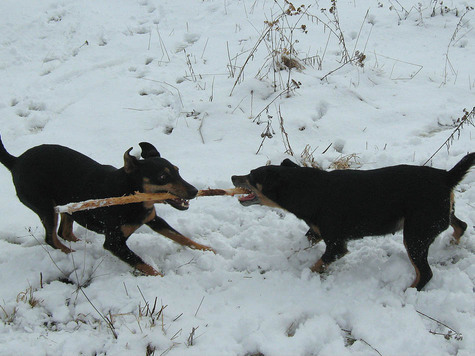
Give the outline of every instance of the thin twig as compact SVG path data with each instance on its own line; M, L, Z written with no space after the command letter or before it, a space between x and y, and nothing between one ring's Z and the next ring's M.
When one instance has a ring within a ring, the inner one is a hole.
M80 284L76 266L74 258L74 254L71 254L71 257L76 278L76 284L77 288L83 295L89 303L97 313L106 323L108 327L116 340L118 337L117 332L116 334L115 328L112 322L112 317L107 318L104 314L102 314L92 302L87 295L83 289L82 285Z
M246 95L237 105L232 111L231 114L235 114L234 113L239 106L247 97Z
M246 66L249 61L253 56L254 53L258 48L260 44L271 30L272 30L272 26L267 26L267 28L261 35L258 40L249 54L240 70L235 82L229 95L231 97L234 90L234 89L240 80Z
M467 123L467 122L473 126L474 126L472 119L475 115L475 107L473 108L472 108L471 112L469 112L464 109L465 113L463 117L460 120L460 122L445 141L427 160L423 165L424 166L445 146L449 146L451 141L454 140L455 134L460 134L460 131L463 125Z
M228 64L231 77L234 78L234 73L235 75L234 71L230 55L229 48L229 44L227 40L226 42L227 52L229 64Z
M205 298L205 296L203 296L197 309L194 315L196 317Z
M176 269L178 269L184 266L189 265L193 263L195 259L195 258L194 256L191 260L183 264L176 267Z
M172 341L175 339L181 334L182 330L183 329L179 329L170 339Z
M340 329L349 335L345 337L348 339L353 341L360 341L367 345L368 346L381 356L383 355L379 352L379 351L366 341L364 339L360 338L357 339L352 336L351 331L351 330L344 329Z
M200 121L200 124L198 128L198 131L200 135L202 143L205 144L205 141L203 136L202 129L204 122L205 117L207 116L206 113L205 113L202 117Z
M414 73L412 75L411 73L409 78L403 78L405 77L397 78L392 78L392 71L389 77L393 80L405 80L412 79L422 70L424 66L419 64L409 62L401 60L391 57L380 54L374 52L376 60L378 56L381 57L389 59L395 61L393 68L393 70L397 62L398 63L402 63L418 67L420 68Z
M462 334L445 324L438 320L428 315L417 310L416 311L417 313L437 323L438 324L443 326L448 329L456 335L455 338L458 340L462 340L463 338ZM429 331L433 334L438 335L444 335L446 338L448 334L438 333L431 331Z
M326 153L331 146L332 146L333 142L331 143L327 146L327 147L322 153L322 155Z
M349 61L345 62L341 65L335 69L329 72L324 76L320 79L322 81L326 79L327 77L340 69L349 63L350 63L352 62Z
M194 342L194 335L196 331L199 327L199 326L197 327L192 327L192 330L187 340L187 346L193 346Z
M48 255L51 260L57 269L66 277L67 275L57 264L52 257L50 253L46 247L39 241L33 233L32 233L30 228L27 229L27 230L30 236L34 238L43 249Z
M268 109L274 102L275 101L283 95L287 93L287 89L284 89L271 100L256 116L253 120L253 122L254 122L259 119L259 118L262 114L264 111L268 110Z
M118 334L116 333L115 328L111 321L100 312L95 306L89 298L84 291L82 287L79 286L78 288L82 293L86 299L93 308L100 316L106 323L108 327L111 331L115 339L119 338L118 337Z
M158 34L160 45L162 52L162 59L164 54L165 55L166 55L168 59L168 62L170 62L170 58L168 54L168 52L162 39L161 36L158 26L158 24L157 23L156 30Z
M446 84L447 80L447 68L449 64L454 74L454 70L450 62L449 57L449 51L452 44L456 39L457 35L461 28L462 28L468 23L462 23L465 16L471 9L467 8L465 12L460 18L459 22L457 24L453 34L447 46L447 49L445 55L446 62L445 60L444 75L444 80L442 84Z
M209 100L211 102L213 101L214 97L214 88L215 76L213 76L213 78L211 88L211 94Z
M285 129L284 124L284 120L281 112L281 108L279 104L278 110L278 114L280 126L282 137L284 144L284 146L286 149L285 153L290 155L294 157L294 153L291 147L288 135Z
M355 54L356 48L358 44L362 30L369 13L369 8L366 13L364 18L360 27L360 29L355 42L354 48L352 53L351 58L353 58Z
M209 40L209 36L206 41L203 49L202 54L200 58L203 59L204 54Z
M171 321L174 322L180 318L183 314L182 312L181 314L180 314Z

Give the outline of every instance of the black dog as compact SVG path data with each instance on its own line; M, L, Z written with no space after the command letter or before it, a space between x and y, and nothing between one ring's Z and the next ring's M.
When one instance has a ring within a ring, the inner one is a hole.
M59 145L43 145L31 148L18 157L11 156L5 149L0 138L0 160L11 172L16 191L20 201L35 212L40 218L46 230L46 243L67 253L73 252L58 240L56 231L58 215L54 210L54 206L86 200L129 195L137 191L147 193L168 192L176 195L177 199L166 201L172 206L180 210L188 209L188 199L193 199L197 193L197 189L182 179L178 172L178 168L162 158L154 146L145 142L140 143L142 161L130 155L131 148L124 153L124 167L119 169L106 165L102 165L81 153ZM73 221L97 233L105 235L104 247L122 260L143 273L150 275L160 274L127 247L126 242L128 237L144 223L155 231L179 243L197 249L214 251L210 248L192 241L175 230L156 214L153 203L134 203L66 214L61 214L61 221L58 231L59 236L68 241L78 241L72 231Z
M231 177L235 186L252 190L251 194L240 199L242 205L246 206L258 204L281 208L287 210L306 222L316 236L320 236L326 244L326 250L318 262L312 267L312 271L321 272L329 264L347 253L346 241L368 236L394 233L403 228L404 242L407 252L416 272L416 277L411 287L421 290L433 276L427 260L429 247L436 237L450 225L454 228L454 236L457 244L468 225L454 216L454 200L453 189L463 178L475 161L475 153L470 153L449 171L426 167L401 165L372 170L339 170L328 172L317 169L300 167L288 160L283 161L281 166L264 166L251 171L249 175Z

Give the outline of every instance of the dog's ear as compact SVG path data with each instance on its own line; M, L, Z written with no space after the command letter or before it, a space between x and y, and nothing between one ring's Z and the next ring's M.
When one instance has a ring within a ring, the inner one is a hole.
M141 142L139 144L142 150L141 156L145 159L151 157L160 157L160 154L156 148L151 144L147 142Z
M124 154L124 169L126 173L131 173L137 169L138 165L138 159L130 154L130 153L133 148L131 146Z
M286 160L282 161L280 165L282 166L289 167L300 167L300 166L293 162L289 159L284 159Z

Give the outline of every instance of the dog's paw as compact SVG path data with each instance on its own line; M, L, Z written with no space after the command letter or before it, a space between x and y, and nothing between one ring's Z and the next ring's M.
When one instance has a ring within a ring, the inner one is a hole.
M450 244L453 245L459 245L460 243L460 238L461 236L454 233L451 238L450 240Z
M326 267L326 266L322 259L319 259L311 268L310 266L310 270L313 272L319 273L323 273L325 271Z
M76 237L73 233L69 233L71 234L58 234L58 236L67 241L73 242L77 242L81 241L80 239Z
M69 248L60 242L60 241L56 239L54 240L53 241L53 247L57 249L59 249L64 253L68 254L76 251L74 250Z
M205 251L210 251L216 254L216 251L212 248L208 246L199 244L198 243L194 243L194 244L190 246L193 250L194 249Z
M140 264L137 264L135 268L137 269L135 270L139 272L142 274L152 276L159 276L163 277L163 274L162 274L149 265L144 263Z
M202 249L201 247L200 250L214 252L212 253L216 254L216 251L212 248L208 246L202 245Z

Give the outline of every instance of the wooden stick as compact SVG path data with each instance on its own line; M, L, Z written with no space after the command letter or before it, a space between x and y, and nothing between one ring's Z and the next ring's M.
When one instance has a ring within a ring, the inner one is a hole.
M169 193L143 193L137 192L132 195L100 199L95 199L79 202L70 203L65 205L55 207L55 213L66 213L70 214L74 212L99 208L117 205L121 205L133 203L146 202L162 203L169 199L177 199L178 197ZM231 189L213 189L199 190L196 197L205 196L217 196L228 195L233 196L237 194L249 194L248 190L241 188L235 188Z
M242 194L250 194L250 191L246 189L242 188L234 188L230 189L213 189L199 190L197 194L197 197L204 196L213 196L228 195L232 196Z

